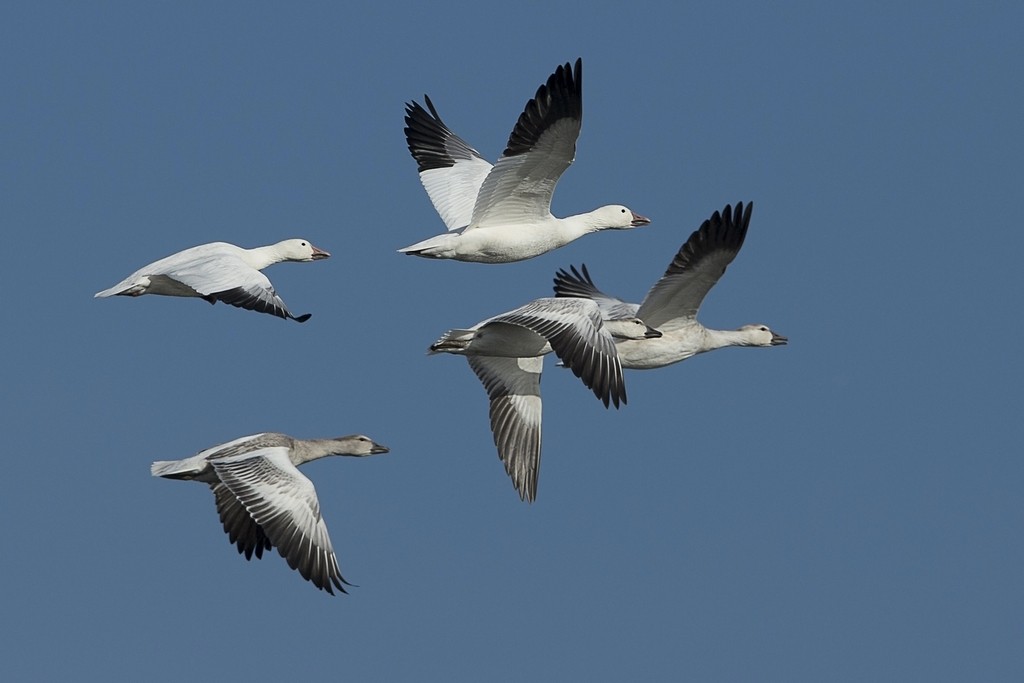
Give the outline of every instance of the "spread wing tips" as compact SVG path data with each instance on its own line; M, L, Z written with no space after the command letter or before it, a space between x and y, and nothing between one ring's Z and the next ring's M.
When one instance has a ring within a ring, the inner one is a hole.
M406 102L405 132L409 152L417 163L417 169L420 174L430 170L451 168L461 160L470 160L482 157L477 151L447 127L437 112L429 97L424 95L427 110L416 101Z
M519 155L531 151L544 132L559 120L572 118L578 122L582 119L582 59L578 58L574 66L568 62L557 67L555 71L538 89L534 97L527 102L510 136L502 156L509 157Z
M581 264L581 271L573 265L569 265L569 271L560 268L556 273L554 280L554 290L556 297L571 297L594 298L603 294L596 286L591 277L585 264Z

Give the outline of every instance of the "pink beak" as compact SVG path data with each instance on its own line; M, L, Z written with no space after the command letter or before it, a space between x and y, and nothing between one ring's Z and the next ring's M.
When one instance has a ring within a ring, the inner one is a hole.
M632 216L631 227L637 227L649 224L651 220L634 212L631 212Z

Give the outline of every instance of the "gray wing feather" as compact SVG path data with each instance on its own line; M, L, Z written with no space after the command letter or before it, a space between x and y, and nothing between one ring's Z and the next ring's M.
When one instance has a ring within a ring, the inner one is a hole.
M320 514L319 505L313 485L290 461L287 448L271 447L246 454L210 460L219 478L241 503L272 545L293 569L317 587L332 594L334 587L344 593L347 582L343 578L324 522Z
M721 213L717 211L694 232L681 247L664 274L647 294L636 315L651 327L669 330L684 326L694 320L704 298L725 272L726 268L734 259L742 246L748 229L752 211L752 202L745 205L741 202L736 205L735 211L727 204Z
M505 468L522 500L532 502L536 498L541 450L541 429L542 409L540 393L540 379L543 366L543 357L519 358L476 356L466 356L469 364L484 386L490 401L489 415L494 442Z
M264 550L270 550L273 546L261 527L252 518L241 502L235 496L226 485L222 483L210 484L215 497L218 513L225 532L228 534L230 542L236 545L239 553L245 556L248 561L255 555L257 559L261 559Z
M600 309L592 300L578 298L543 298L490 320L522 326L547 339L557 357L607 406L612 402L616 407L627 402L621 366L612 336L603 328Z
M554 279L554 291L557 298L570 297L591 299L597 303L605 320L622 320L637 317L639 304L625 302L618 298L607 295L597 288L591 277L585 264L581 264L582 273L570 264L570 273L561 268L557 272Z

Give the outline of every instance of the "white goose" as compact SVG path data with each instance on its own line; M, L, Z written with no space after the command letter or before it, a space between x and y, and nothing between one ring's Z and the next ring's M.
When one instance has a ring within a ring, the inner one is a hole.
M249 249L222 242L199 245L171 255L141 268L113 287L96 293L95 297L156 295L203 298L212 304L220 301L234 306L304 322L310 318L311 314L293 316L261 270L273 264L285 261L313 261L327 258L331 255L302 239L290 239L271 245Z
M541 414L540 380L544 355L553 351L607 407L611 401L617 407L627 401L620 363L616 354L614 337L637 338L657 334L635 318L603 324L598 306L588 299L542 298L509 312L487 319L467 329L451 329L429 348L429 353L450 353L466 356L470 366L483 384L489 396L491 429L498 453L522 500L532 502L536 496L541 446Z
M152 476L204 482L213 490L220 519L229 539L248 560L254 555L260 559L264 551L276 547L289 565L318 588L332 594L334 588L347 593L343 585L352 585L343 578L322 516L313 483L296 469L298 465L331 455L341 455L361 457L388 452L387 448L360 434L332 439L300 440L283 434L267 432L243 437L209 448L183 460L154 462L151 467Z
M582 118L582 61L577 59L574 72L570 64L560 65L526 105L510 136L502 156L494 167L443 123L429 98L424 96L429 113L417 102L407 103L405 132L409 149L417 163L421 182L450 231L404 248L399 252L423 257L489 263L507 263L531 258L565 245L589 233L606 229L629 229L651 222L622 205L610 205L582 214L557 219L550 212L551 198L560 176L573 161Z
M582 297L597 302L604 317L636 316L662 333L660 337L637 340L623 340L616 343L619 358L624 368L635 369L658 368L684 360L696 354L729 346L773 346L786 344L789 340L762 324L746 325L736 330L717 330L704 327L696 318L700 306L707 293L718 281L740 250L748 230L753 204L738 203L734 213L728 204L721 213L716 211L681 247L663 276L650 290L641 304L629 303L605 294L597 288L584 264L581 273L570 265L571 273L561 270L556 273L554 289L557 297Z

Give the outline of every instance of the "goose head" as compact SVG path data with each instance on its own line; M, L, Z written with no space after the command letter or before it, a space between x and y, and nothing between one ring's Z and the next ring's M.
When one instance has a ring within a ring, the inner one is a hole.
M299 465L314 460L330 456L347 456L362 457L389 452L388 448L373 441L363 434L352 435L325 439L294 439L291 457L293 464Z
M275 245L278 254L286 261L300 261L305 262L318 260L327 258L331 255L329 253L316 247L310 241L303 239L297 238L282 241Z
M615 339L630 340L634 340L655 338L663 336L661 332L649 326L637 317L602 321L602 325Z
M358 434L334 438L338 448L337 454L358 457L362 457L389 452L389 448L383 445L377 443L365 435Z
M753 346L771 346L784 345L788 343L788 338L777 333L770 329L767 325L761 324L751 324L741 327L739 331L745 334L746 345Z
M597 229L627 229L639 227L650 223L650 219L635 213L627 207L620 205L607 205L596 210L591 214Z

